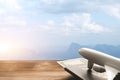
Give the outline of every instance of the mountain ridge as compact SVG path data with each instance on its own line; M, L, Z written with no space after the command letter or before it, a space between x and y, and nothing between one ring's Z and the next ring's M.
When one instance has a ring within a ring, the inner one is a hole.
M65 53L67 54L70 53L69 56L69 57L66 58L71 58L80 57L80 55L78 55L78 50L81 48L85 48L83 47L88 48L89 48L97 50L110 55L114 56L119 58L120 56L120 45L117 46L105 44L98 44L94 46L86 45L81 45L77 43L72 43L68 49ZM70 55L71 55L72 56L70 56Z

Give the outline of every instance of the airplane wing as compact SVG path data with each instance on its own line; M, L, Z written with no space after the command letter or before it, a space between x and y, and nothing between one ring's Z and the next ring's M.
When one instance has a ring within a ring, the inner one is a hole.
M105 65L106 72L108 77L108 80L113 80L115 77L119 72L118 70L109 66L107 66Z

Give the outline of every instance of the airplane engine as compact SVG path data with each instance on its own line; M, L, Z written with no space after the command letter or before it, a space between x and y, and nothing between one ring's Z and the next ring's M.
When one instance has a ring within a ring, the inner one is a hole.
M102 73L106 71L104 67L102 66L101 66L94 64L93 69L94 70L97 72Z

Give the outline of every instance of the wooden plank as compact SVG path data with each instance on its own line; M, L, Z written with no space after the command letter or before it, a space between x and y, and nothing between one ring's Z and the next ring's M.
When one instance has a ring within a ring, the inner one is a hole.
M65 71L64 70L60 65L58 65L56 61L42 61L36 60L38 61L0 61L0 80L77 80Z

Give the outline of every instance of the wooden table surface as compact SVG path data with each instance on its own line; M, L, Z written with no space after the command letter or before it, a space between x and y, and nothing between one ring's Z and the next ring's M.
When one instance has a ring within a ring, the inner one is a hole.
M77 80L68 73L59 65L58 65L56 61L44 61L38 60L36 61L0 61L0 80Z

